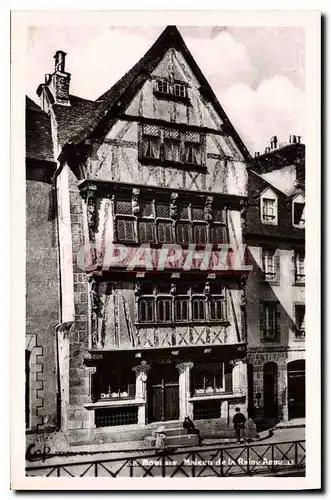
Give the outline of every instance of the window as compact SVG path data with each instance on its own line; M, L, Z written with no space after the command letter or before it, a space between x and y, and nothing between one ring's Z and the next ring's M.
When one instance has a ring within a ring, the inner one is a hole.
M175 83L173 86L173 94L180 97L186 97L186 90L185 86L181 84Z
M138 407L127 407L116 408L104 409L99 409L95 411L95 423L96 427L115 426L134 424L138 424Z
M218 297L216 296L217 297L212 297L210 301L211 307L211 319L212 321L225 320L226 318L225 301L223 296Z
M195 321L200 321L205 320L206 316L206 309L205 304L206 300L205 297L198 297L194 296L192 299L192 320Z
M150 297L149 298L141 297L139 300L139 321L142 323L147 323L154 322L154 298Z
M106 400L131 399L135 397L135 375L131 369L111 369L107 363L99 367L95 376L96 378L96 390L97 394L95 395L97 400Z
M175 128L155 126L157 125L143 124L142 128L139 151L140 161L148 160L151 163L161 164L165 162L177 164L201 166L205 164L203 152L203 134L193 131L181 132Z
M274 192L270 189L266 189L261 195L261 219L264 224L269 224L278 225L278 199Z
M168 82L165 80L158 80L157 83L157 90L162 93L169 94L170 90L170 87L169 82Z
M204 206L191 205L189 202L177 204L177 218L171 218L170 213L170 201L142 200L138 200L139 210L134 216L132 206L132 201L120 198L115 198L115 238L117 242L131 243L150 244L177 243L184 246L188 245L192 243L203 246L209 243L216 244L228 242L228 233L225 214L225 210L220 208L214 211L213 216L213 222L209 225L205 220L205 212Z
M280 328L280 312L278 303L270 302L261 303L261 315L260 320L261 340L266 341L275 341L279 340Z
M143 125L142 136L142 157L152 159L156 159L160 158L160 127L153 125Z
M301 227L305 227L305 204L303 203L294 202L293 205L293 225Z
M160 297L162 298L157 298L156 307L157 314L156 318L158 323L165 323L172 322L172 299L170 298Z
M158 323L163 324L170 323L207 322L226 322L227 318L226 295L222 285L218 284L211 287L211 294L207 296L203 292L206 283L200 283L192 285L188 283L178 283L175 292L171 290L171 286L168 282L155 284L148 282L140 284L140 294L137 300L138 304L138 322L142 324L151 324Z
M192 380L192 395L196 396L203 395L211 395L220 393L225 391L224 374L224 363L210 363L208 364L196 364L192 370L191 374Z
M295 325L296 323L295 335L296 339L303 339L305 336L305 305L303 304L295 304Z
M175 297L174 301L175 305L175 322L187 322L189 319L189 298L187 297Z
M263 279L267 281L274 281L279 280L279 265L280 257L274 249L262 249L262 261Z
M164 94L166 96L170 99L175 98L179 98L183 99L187 98L187 93L186 86L182 83L177 83L179 82L174 83L169 81L165 79L160 79L155 82L155 89L156 93Z
M275 212L276 206L276 201L272 199L264 198L263 201L263 222L272 222L275 220L276 216Z
M295 275L294 277L295 283L304 283L305 281L305 256L303 252L296 252L295 255Z

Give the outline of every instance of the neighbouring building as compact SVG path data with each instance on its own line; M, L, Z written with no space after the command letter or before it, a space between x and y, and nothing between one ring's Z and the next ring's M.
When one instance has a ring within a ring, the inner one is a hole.
M71 444L106 442L148 435L155 422L178 421L189 415L200 424L229 426L236 406L247 409L246 320L252 343L260 353L265 348L253 316L246 318L245 286L248 272L241 258L243 218L247 202L247 164L252 159L176 28L169 25L138 63L96 101L89 101L70 94L70 76L65 65L65 52L55 53L55 68L37 90L42 110L29 101L28 106L38 125L34 146L37 156L28 172L28 263L28 301L33 312L27 314L27 336L34 361L30 366L28 407L35 412L32 420L37 424L44 424L43 416L58 422ZM280 221L285 200L291 199L294 206L304 195L284 194L257 165L249 173L261 189L261 197L271 189L278 204ZM289 231L289 244L299 250L303 249L302 228L289 224L298 238ZM262 240L246 232L252 247L260 248ZM260 219L259 208L248 207L254 218ZM218 250L218 244L231 245L229 252ZM251 300L246 298L253 314L259 314ZM249 286L260 300L258 288L250 282ZM261 355L250 348L252 362ZM284 336L284 354L290 352ZM298 339L293 332L293 346ZM45 152L42 137L48 145Z
M248 171L248 205L244 235L244 239L248 246L253 269L247 282L248 380L249 405L251 411L258 406L263 417L273 417L280 420L286 420L305 416L305 147L301 142L301 138L293 135L289 139L289 143L278 143L277 136L272 137L270 144L263 155L256 154L253 163Z
M57 352L55 329L60 321L60 281L58 261L57 212L53 178L56 168L53 150L51 127L51 118L30 99L26 97L26 326L25 371L26 377L25 420L27 432L33 432L43 430L55 430L58 424L59 406Z

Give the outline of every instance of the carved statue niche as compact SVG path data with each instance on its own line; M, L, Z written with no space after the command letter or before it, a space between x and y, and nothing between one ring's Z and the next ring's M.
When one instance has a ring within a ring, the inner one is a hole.
M173 192L170 196L170 216L172 219L176 219L178 215L178 208L177 203L178 197L178 193Z
M171 283L170 294L172 295L176 295L176 289L177 291L176 283Z
M205 201L204 214L204 218L206 222L211 223L213 220L212 206L213 204L213 197L211 196L207 196Z
M142 286L140 281L137 281L135 284L135 288L134 293L135 291L135 296L137 296L141 295L142 291Z
M139 188L133 188L132 191L132 202L131 200L132 207L132 211L133 215L137 216L139 214L140 210L139 202L140 190Z
M210 295L210 282L208 281L206 281L205 285L204 292L206 296Z
M90 287L90 293L91 315L91 339L92 347L94 347L97 343L98 316L99 303L98 286L97 282L94 277L89 277L88 280Z
M246 276L242 276L241 279L240 287L241 289L241 308L245 308L246 304L246 286L247 278Z

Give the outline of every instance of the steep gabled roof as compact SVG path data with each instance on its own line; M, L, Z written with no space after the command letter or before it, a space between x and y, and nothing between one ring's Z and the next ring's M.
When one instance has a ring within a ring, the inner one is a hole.
M39 107L36 103L26 96L26 158L43 161L54 162L53 145L52 140L51 123L50 116Z
M200 83L204 94L209 99L224 122L224 130L227 134L231 135L246 160L251 160L250 154L231 123L206 79L191 54L178 30L175 26L168 26L161 34L157 40L141 59L119 80L106 92L95 101L90 105L87 116L83 116L81 123L69 117L73 124L73 134L71 138L67 135L68 142L72 144L77 144L92 134L99 132L104 129L105 125L109 123L113 117L127 105L155 68L164 56L167 50L171 47L176 48L182 52L196 77ZM69 106L67 109L68 116L70 115Z

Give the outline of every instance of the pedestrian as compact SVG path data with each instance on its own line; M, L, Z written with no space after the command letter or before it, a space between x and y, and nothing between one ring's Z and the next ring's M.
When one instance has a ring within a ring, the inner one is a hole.
M163 450L167 448L167 437L165 433L164 434L165 429L164 426L160 426L156 431L156 436L155 445L157 449Z
M202 440L199 429L196 428L193 421L191 420L189 416L186 416L184 419L183 424L183 428L186 429L187 434L196 434L198 438L199 447L200 445L201 447Z
M241 430L245 428L245 425L246 419L243 413L241 413L240 409L238 406L235 410L236 412L233 418L233 423L235 431L236 429L237 440L237 444L240 444L241 440Z

